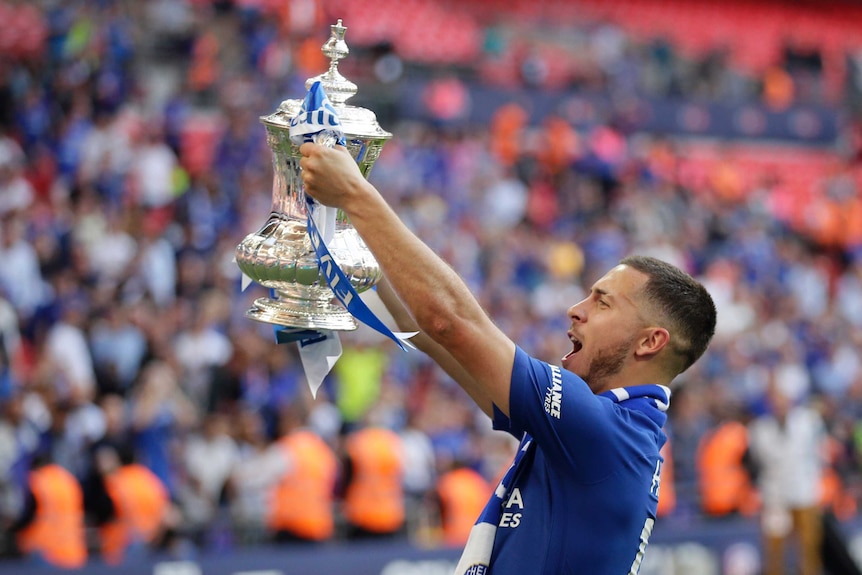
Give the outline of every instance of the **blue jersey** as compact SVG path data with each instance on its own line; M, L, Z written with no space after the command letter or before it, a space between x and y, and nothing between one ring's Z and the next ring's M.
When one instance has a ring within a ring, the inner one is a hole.
M494 428L505 430L530 444L503 496L502 511L497 527L489 567L490 575L563 574L616 575L637 574L655 519L663 458L658 453L666 438L662 430L670 392L666 387L654 385L627 387L595 396L584 381L572 373L532 358L518 347L515 358L510 393L510 419L495 409Z

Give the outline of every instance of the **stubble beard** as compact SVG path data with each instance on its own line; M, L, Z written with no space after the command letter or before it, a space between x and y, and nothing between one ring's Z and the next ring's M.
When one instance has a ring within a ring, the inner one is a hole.
M607 380L612 377L620 373L630 352L631 348L632 340L630 340L613 347L599 350L591 360L586 374L583 378L592 390L605 390Z

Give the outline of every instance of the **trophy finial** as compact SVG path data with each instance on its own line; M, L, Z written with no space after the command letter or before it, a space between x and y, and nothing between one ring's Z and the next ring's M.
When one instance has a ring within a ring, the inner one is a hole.
M334 105L343 105L345 101L357 93L357 86L342 75L338 70L338 61L349 55L349 49L344 39L346 28L342 23L342 19L338 19L336 24L330 26L331 30L331 35L320 50L330 59L330 66L326 73L308 79L305 85L307 90L316 81L320 81L327 96Z
M331 61L331 66L337 66L337 61L345 57L349 54L349 49L344 39L346 27L342 25L342 19L338 19L336 24L330 26L331 30L331 36L322 47L322 51Z

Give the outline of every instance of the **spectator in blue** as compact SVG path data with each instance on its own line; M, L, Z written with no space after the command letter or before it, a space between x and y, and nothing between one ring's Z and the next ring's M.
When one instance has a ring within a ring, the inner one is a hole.
M139 460L158 476L172 494L176 494L178 465L173 456L173 445L182 439L185 431L195 426L199 420L198 410L180 387L175 371L167 362L155 359L148 362L143 368L131 399L132 405L132 428L134 433L136 450L139 456Z

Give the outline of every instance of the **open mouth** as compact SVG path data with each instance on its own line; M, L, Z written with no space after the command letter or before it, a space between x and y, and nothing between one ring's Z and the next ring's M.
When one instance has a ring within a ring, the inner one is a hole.
M569 337L572 342L573 346L572 351L569 352L563 359L569 358L570 357L577 353L582 349L583 345L580 341L572 336Z

